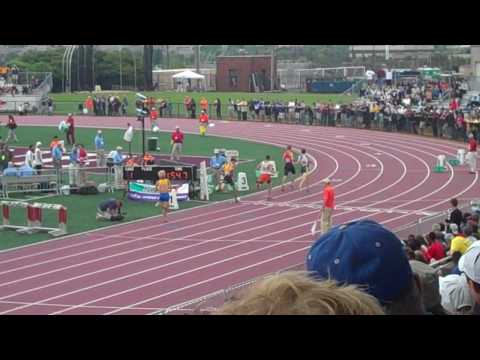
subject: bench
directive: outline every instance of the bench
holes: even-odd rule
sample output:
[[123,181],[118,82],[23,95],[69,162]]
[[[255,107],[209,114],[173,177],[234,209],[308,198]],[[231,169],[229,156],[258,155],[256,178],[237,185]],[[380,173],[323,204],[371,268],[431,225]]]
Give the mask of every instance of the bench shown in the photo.
[[[57,182],[57,175],[36,175],[32,176],[0,176],[0,182],[2,194],[3,197],[8,198],[10,193],[25,193],[36,192],[40,191],[43,192],[52,191],[57,192],[58,183]],[[43,184],[49,184],[46,186]]]

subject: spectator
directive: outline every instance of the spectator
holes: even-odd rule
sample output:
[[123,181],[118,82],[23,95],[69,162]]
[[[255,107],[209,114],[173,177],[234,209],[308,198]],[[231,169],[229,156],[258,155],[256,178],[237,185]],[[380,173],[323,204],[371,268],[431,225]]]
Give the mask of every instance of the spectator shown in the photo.
[[480,243],[478,242],[472,245],[462,257],[459,262],[459,268],[462,273],[466,276],[467,282],[471,295],[475,302],[474,314],[479,315],[480,313]]
[[122,153],[122,147],[118,146],[112,157],[113,159],[114,170],[115,176],[115,185],[116,189],[121,188],[123,181],[123,164],[125,160],[125,156]]
[[469,226],[466,226],[464,230],[464,234],[466,239],[467,240],[472,244],[478,240],[474,235],[472,226],[468,225]]
[[83,144],[79,144],[78,149],[78,154],[79,174],[79,184],[80,186],[84,186],[86,182],[86,173],[84,168],[89,165],[88,164],[88,154]]
[[427,262],[432,262],[440,260],[446,257],[445,249],[443,245],[437,238],[435,232],[430,232],[427,237],[428,246],[422,246],[423,255]]
[[439,289],[441,297],[441,304],[448,315],[471,315],[475,306],[475,301],[470,292],[467,278],[465,274],[451,274],[440,278],[439,279]]
[[433,314],[440,315],[445,314],[441,305],[441,298],[439,288],[439,277],[436,271],[430,266],[415,259],[415,254],[408,246],[406,249],[406,253],[411,269],[418,277],[420,281],[422,296],[426,311]]
[[25,163],[25,164],[18,168],[18,176],[24,177],[37,175],[34,169],[32,167]]
[[18,172],[17,168],[14,164],[13,162],[8,162],[8,164],[7,168],[3,170],[3,176],[18,176]]
[[25,156],[25,164],[30,167],[33,168],[34,168],[34,162],[35,158],[34,151],[34,146],[30,144],[27,152]]
[[226,303],[216,314],[223,315],[384,315],[383,310],[376,299],[352,285],[340,286],[332,281],[325,281],[319,282],[309,278],[306,274],[299,272],[285,272],[268,277],[253,285],[241,298]]
[[75,140],[74,131],[75,130],[74,125],[74,119],[71,113],[69,114],[66,122],[68,126],[68,129],[66,134],[67,140],[67,144],[71,145],[75,144]]
[[47,100],[48,111],[48,115],[52,115],[53,113],[53,100],[49,97]]
[[377,223],[370,220],[362,220],[338,226],[321,236],[311,248],[307,257],[307,270],[312,272],[317,278],[326,279],[330,278],[342,283],[366,286],[366,291],[378,299],[384,307],[387,314],[424,314],[425,312],[421,295],[420,280],[413,273],[403,250],[401,242],[394,234]]
[[172,150],[170,160],[174,160],[179,161],[181,155],[184,138],[184,134],[180,131],[180,129],[177,125],[175,131],[172,135],[171,140]]
[[34,154],[34,160],[33,162],[34,168],[39,176],[40,174],[41,176],[41,170],[43,166],[43,156],[42,151],[40,147],[42,144],[41,142],[37,142],[35,147]]
[[102,130],[98,130],[95,138],[94,141],[96,153],[96,166],[99,167],[105,167],[106,165],[105,150],[105,142]]
[[6,126],[8,129],[8,133],[7,137],[5,141],[8,142],[12,137],[15,142],[18,142],[18,139],[16,135],[16,130],[18,126],[17,125],[13,116],[12,115],[8,115],[8,122]]
[[49,147],[50,147],[51,151],[52,150],[58,145],[60,141],[58,137],[58,136],[54,135],[56,136],[53,136],[52,140]]
[[62,166],[63,157],[65,150],[62,142],[57,142],[52,149],[52,158],[54,169],[55,169],[57,173],[61,170]]
[[450,204],[452,205],[453,209],[451,210],[449,219],[444,220],[448,224],[456,224],[458,229],[459,228],[460,228],[462,222],[463,216],[462,218],[462,213],[458,208],[458,199],[454,198],[450,200]]
[[460,258],[467,250],[471,244],[469,240],[468,240],[460,233],[458,228],[456,224],[450,224],[450,228],[454,237],[452,238],[450,246],[450,250],[449,252],[452,257],[453,262],[457,265]]
[[222,119],[221,108],[221,100],[218,98],[217,98],[214,103],[216,110],[216,115],[217,119]]

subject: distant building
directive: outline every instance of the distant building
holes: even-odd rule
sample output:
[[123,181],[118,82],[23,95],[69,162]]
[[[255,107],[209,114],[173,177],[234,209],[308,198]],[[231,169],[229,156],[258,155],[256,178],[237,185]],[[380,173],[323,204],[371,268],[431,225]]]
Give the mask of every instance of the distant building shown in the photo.
[[[217,69],[216,74],[216,91],[239,91],[243,92],[270,91],[276,88],[277,78],[277,68],[276,59],[269,55],[249,55],[245,56],[219,56],[216,60]],[[273,74],[274,83],[272,87],[271,80]]]
[[434,45],[355,45],[351,46],[350,55],[352,57],[369,57],[373,55],[383,57],[381,56],[392,58],[403,58],[409,56],[415,56],[419,58],[427,58],[433,53],[434,49]]

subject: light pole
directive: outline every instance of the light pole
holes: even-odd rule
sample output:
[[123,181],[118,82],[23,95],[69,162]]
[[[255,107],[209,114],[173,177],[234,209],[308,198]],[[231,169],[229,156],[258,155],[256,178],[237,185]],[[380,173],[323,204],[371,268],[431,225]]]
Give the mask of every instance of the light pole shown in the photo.
[[123,90],[123,79],[122,62],[122,51],[123,47],[124,46],[120,45],[119,54],[120,52],[120,90]]

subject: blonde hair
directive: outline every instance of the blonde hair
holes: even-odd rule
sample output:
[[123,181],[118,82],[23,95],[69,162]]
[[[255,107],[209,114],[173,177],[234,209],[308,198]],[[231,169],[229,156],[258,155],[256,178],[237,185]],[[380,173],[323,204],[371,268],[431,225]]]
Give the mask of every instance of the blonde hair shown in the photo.
[[161,179],[165,178],[166,177],[166,173],[165,170],[160,170],[158,173],[158,177]]
[[220,315],[384,315],[384,311],[376,299],[372,296],[351,285],[345,286],[339,286],[335,281],[317,281],[308,276],[307,272],[285,272],[263,279],[254,285],[238,299],[227,303],[216,313]]

